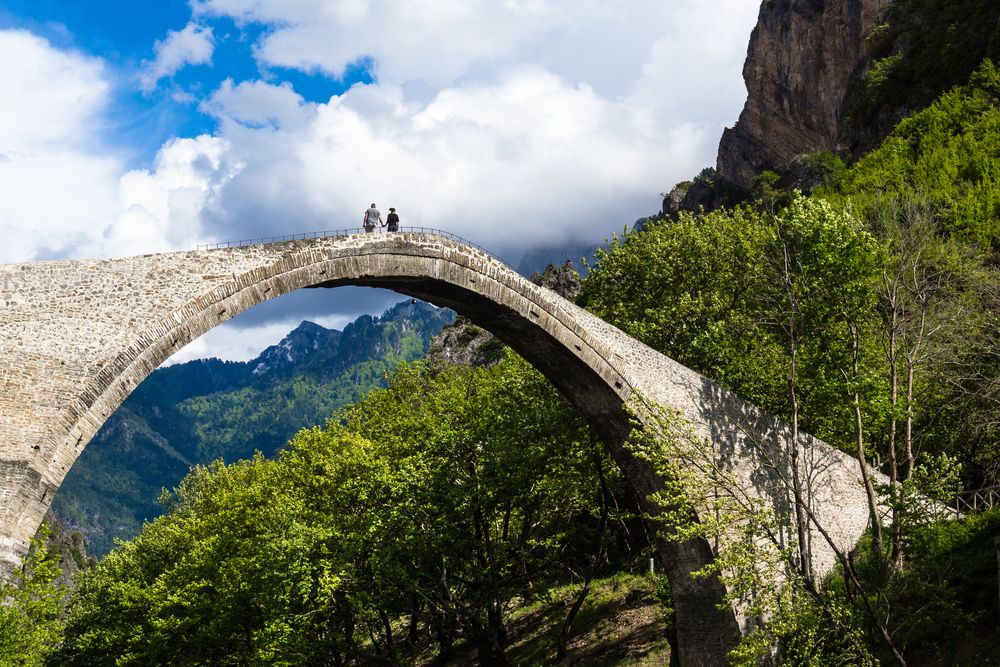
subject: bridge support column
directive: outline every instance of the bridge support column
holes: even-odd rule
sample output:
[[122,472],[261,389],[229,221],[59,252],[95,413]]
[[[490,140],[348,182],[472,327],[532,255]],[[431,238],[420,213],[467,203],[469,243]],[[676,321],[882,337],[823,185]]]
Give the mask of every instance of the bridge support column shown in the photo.
[[55,489],[43,481],[41,474],[26,461],[4,460],[0,462],[0,580],[9,580],[11,576],[19,567],[40,524],[50,504]]
[[676,632],[676,645],[671,648],[677,652],[677,664],[684,666],[710,667],[727,664],[726,656],[741,639],[740,623],[731,608],[720,608],[724,600],[725,588],[715,577],[707,579],[694,579],[690,574],[705,565],[712,554],[709,545],[701,539],[683,543],[677,543],[660,540],[657,549],[666,570],[671,589],[674,607]]
[[[726,592],[724,585],[715,577],[695,579],[691,574],[711,563],[715,557],[708,542],[702,539],[678,542],[666,539],[664,526],[651,525],[660,564],[667,575],[673,599],[676,635],[672,649],[675,654],[675,664],[685,667],[715,667],[727,664],[726,656],[741,639],[742,620],[730,606],[724,604]],[[649,462],[637,457],[625,446],[631,427],[619,417],[625,412],[620,409],[611,418],[592,422],[640,503],[643,512],[655,522],[664,509],[649,500],[665,483]]]

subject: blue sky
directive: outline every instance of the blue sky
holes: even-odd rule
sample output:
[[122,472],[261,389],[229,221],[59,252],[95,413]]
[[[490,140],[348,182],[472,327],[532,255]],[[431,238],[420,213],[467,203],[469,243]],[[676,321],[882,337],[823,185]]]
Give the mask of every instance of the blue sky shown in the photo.
[[[134,77],[153,56],[152,46],[170,30],[181,31],[193,16],[187,0],[157,0],[153,2],[136,2],[124,0],[89,0],[82,2],[63,0],[11,0],[0,6],[0,28],[22,28],[43,37],[55,46],[101,56],[115,71],[117,83],[109,113],[115,128],[108,138],[128,153],[132,167],[148,164],[163,143],[173,136],[194,136],[215,131],[218,120],[198,111],[197,98],[217,88],[228,78],[237,83],[261,78],[287,82],[307,101],[321,103],[344,92],[356,83],[370,83],[372,79],[367,60],[361,60],[338,78],[320,71],[305,71],[284,67],[260,68],[254,57],[253,47],[269,27],[260,23],[237,24],[231,17],[203,18],[202,24],[211,27],[216,44],[211,63],[189,65],[176,72],[153,91],[141,90],[134,85]],[[179,91],[191,93],[192,99],[178,102],[174,95]]]
[[[7,0],[0,10],[0,233],[0,263],[72,257],[111,257],[191,248],[201,243],[356,226],[367,203],[398,207],[403,224],[445,228],[491,249],[514,263],[530,249],[597,242],[659,208],[659,194],[713,162],[721,130],[735,122],[745,97],[741,70],[758,0],[506,0],[158,0],[147,2],[95,0]],[[306,318],[334,327],[363,312],[380,312],[394,297],[383,293],[334,289],[333,294],[291,295],[256,309],[184,349],[178,358],[208,355],[245,359]]]

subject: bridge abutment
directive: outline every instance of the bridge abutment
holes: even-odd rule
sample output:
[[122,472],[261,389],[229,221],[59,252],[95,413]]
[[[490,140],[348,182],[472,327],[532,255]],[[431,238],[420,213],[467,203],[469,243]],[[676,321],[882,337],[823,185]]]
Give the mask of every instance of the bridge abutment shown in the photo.
[[2,460],[0,464],[0,578],[7,579],[15,572],[26,555],[31,541],[44,517],[56,488],[44,482],[41,473],[33,468],[30,461]]

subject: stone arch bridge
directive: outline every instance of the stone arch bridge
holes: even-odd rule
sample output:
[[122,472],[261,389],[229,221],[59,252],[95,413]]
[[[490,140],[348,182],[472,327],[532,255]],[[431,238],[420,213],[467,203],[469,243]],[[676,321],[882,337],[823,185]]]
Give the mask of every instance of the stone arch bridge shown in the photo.
[[[787,429],[767,414],[550,291],[533,284],[485,252],[440,234],[406,232],[386,235],[354,235],[103,260],[48,261],[0,266],[0,577],[16,568],[63,478],[89,440],[132,390],[169,356],[210,329],[257,304],[299,288],[356,285],[384,287],[454,309],[501,338],[545,374],[597,430],[635,490],[644,495],[662,484],[649,464],[632,456],[623,445],[632,426],[623,406],[639,393],[681,412],[697,434],[711,441],[723,464],[754,497],[768,497],[775,461],[785,461]],[[675,596],[681,664],[719,664],[747,622],[736,609],[718,610],[723,591],[718,581],[691,578],[688,573],[713,559],[712,544],[696,540],[681,544],[663,541],[658,548]],[[813,455],[822,453],[825,464],[812,483],[813,505],[821,521],[842,547],[851,547],[866,527],[868,515],[855,461],[804,435],[799,446]],[[833,553],[817,538],[813,545],[819,572],[830,570]],[[779,491],[775,503],[787,511],[787,491]]]

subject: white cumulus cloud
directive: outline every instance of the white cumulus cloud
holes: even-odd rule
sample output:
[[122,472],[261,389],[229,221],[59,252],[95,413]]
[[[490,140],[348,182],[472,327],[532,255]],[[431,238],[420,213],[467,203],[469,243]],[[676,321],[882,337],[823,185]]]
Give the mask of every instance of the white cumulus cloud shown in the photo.
[[25,31],[0,30],[0,100],[0,220],[5,242],[0,245],[0,262],[21,261],[47,255],[60,256],[92,243],[94,231],[116,212],[116,181],[121,168],[120,160],[102,145],[102,114],[108,101],[109,87],[102,62],[79,53],[55,49],[45,40]]
[[245,168],[220,191],[219,207],[205,216],[209,236],[232,235],[242,225],[249,236],[356,225],[361,209],[372,200],[399,208],[404,224],[445,227],[512,257],[532,246],[576,239],[593,240],[659,208],[658,194],[712,163],[721,129],[735,120],[745,95],[740,69],[757,9],[757,0],[695,1],[617,0],[441,0],[419,3],[384,0],[199,0],[192,5],[200,21],[220,16],[267,26],[255,49],[262,64],[339,74],[352,63],[369,60],[376,80],[319,104],[307,103],[288,87],[261,82],[225,83],[201,108],[219,118],[219,134],[227,139]]
[[156,42],[154,46],[155,59],[146,65],[140,75],[140,83],[143,89],[148,91],[155,88],[160,79],[171,76],[187,65],[207,64],[211,62],[214,49],[213,29],[190,21],[181,31],[168,31],[166,38]]
[[202,218],[204,211],[210,207],[227,181],[240,170],[240,165],[232,159],[227,140],[214,136],[203,135],[190,139],[173,139],[162,147],[157,156],[153,170],[131,170],[121,176],[119,182],[120,209],[104,232],[100,251],[102,255],[126,255],[194,247],[202,236]]
[[224,180],[204,218],[206,232],[215,238],[249,237],[358,226],[362,211],[371,201],[398,208],[404,225],[444,228],[512,257],[535,244],[592,239],[657,207],[656,193],[662,189],[665,168],[686,176],[701,167],[699,157],[716,138],[695,124],[668,128],[650,127],[627,102],[602,98],[586,84],[571,85],[545,69],[524,66],[491,83],[474,83],[444,89],[427,103],[413,103],[393,84],[358,85],[325,104],[309,104],[285,87],[259,83],[223,86],[204,106],[219,118],[221,135],[228,144],[229,159],[240,163],[240,170]]
[[226,140],[215,135],[172,139],[161,148],[151,168],[126,171],[124,159],[108,145],[111,78],[102,60],[54,47],[47,41],[26,31],[0,31],[0,58],[6,64],[0,70],[0,135],[0,222],[4,243],[0,245],[0,263],[50,258],[119,256],[192,247],[202,236],[202,216],[224,183],[240,166],[233,161]]
[[[349,64],[371,59],[378,80],[400,83],[417,80],[439,89],[464,78],[482,78],[513,65],[533,64],[553,71],[570,82],[587,82],[602,95],[623,94],[641,76],[643,64],[649,61],[651,45],[667,37],[687,46],[673,66],[674,72],[708,73],[718,58],[704,59],[706,53],[720,48],[738,59],[736,71],[728,74],[739,83],[739,67],[746,52],[747,41],[760,4],[757,0],[670,0],[429,0],[423,3],[406,0],[192,0],[195,15],[205,17],[226,16],[241,22],[258,22],[269,28],[257,46],[258,57],[266,64],[340,75]],[[742,99],[742,88],[736,89],[735,96]]]

